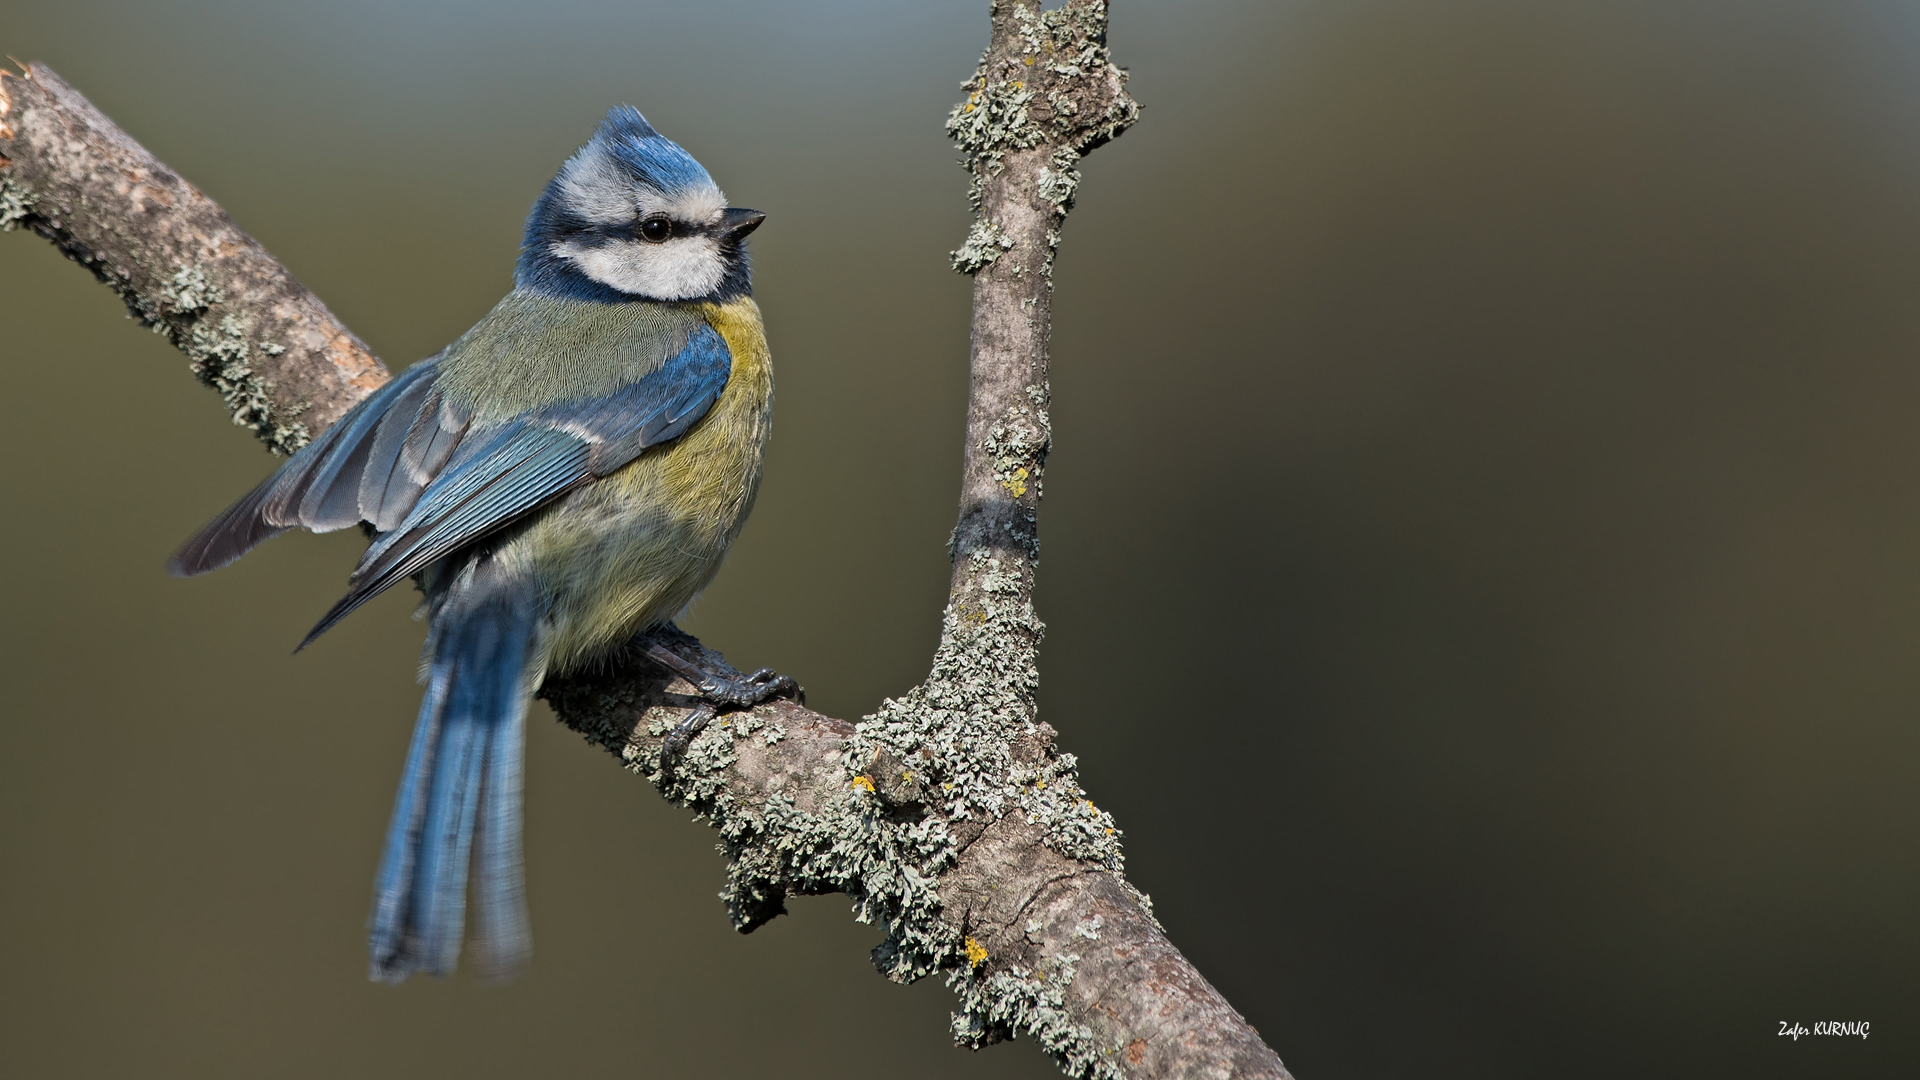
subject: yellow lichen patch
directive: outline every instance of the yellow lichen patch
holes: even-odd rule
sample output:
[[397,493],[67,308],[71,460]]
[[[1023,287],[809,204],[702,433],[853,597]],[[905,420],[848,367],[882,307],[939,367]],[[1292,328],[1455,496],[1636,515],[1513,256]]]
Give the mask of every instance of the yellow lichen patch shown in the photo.
[[910,770],[903,770],[901,774],[901,778],[903,781],[910,782],[914,779],[914,773]]
[[965,942],[966,956],[971,967],[977,968],[988,959],[988,951],[971,937],[966,937]]
[[875,786],[872,780],[868,777],[864,775],[857,775],[851,782],[851,786],[855,788],[862,789],[870,793],[875,792]]
[[1023,497],[1028,487],[1025,482],[1030,474],[1024,467],[1019,467],[1002,483],[1007,490],[1016,497]]

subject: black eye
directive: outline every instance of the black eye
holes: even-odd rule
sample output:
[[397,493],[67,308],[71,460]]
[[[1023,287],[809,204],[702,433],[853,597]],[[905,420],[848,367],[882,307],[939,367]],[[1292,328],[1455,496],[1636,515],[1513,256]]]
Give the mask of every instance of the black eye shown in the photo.
[[648,242],[657,243],[663,242],[671,236],[672,230],[671,220],[662,214],[653,214],[642,220],[638,228],[639,235]]

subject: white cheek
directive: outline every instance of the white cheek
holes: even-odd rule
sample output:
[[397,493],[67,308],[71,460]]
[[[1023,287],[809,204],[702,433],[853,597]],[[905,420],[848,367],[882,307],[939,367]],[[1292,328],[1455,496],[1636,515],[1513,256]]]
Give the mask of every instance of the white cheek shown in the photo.
[[711,293],[721,284],[726,271],[714,241],[704,237],[691,237],[655,244],[640,242],[617,242],[590,247],[573,241],[554,244],[553,253],[571,261],[590,279],[623,292],[664,300],[691,299]]

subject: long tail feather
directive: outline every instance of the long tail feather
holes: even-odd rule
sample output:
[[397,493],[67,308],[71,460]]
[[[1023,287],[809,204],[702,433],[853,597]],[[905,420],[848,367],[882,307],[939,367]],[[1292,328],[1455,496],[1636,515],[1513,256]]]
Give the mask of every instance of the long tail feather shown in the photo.
[[497,565],[481,558],[462,573],[434,618],[428,685],[406,764],[378,876],[371,925],[371,976],[394,983],[416,970],[444,976],[456,968],[464,931],[470,863],[477,853],[478,943],[483,974],[503,978],[523,966],[530,952],[520,856],[521,788],[525,715],[537,621],[529,587],[500,573]]

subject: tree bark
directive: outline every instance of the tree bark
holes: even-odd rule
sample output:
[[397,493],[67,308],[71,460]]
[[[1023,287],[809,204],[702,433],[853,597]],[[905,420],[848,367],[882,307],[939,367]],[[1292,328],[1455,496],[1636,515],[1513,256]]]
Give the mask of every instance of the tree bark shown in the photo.
[[[744,933],[782,913],[787,895],[846,893],[858,919],[885,926],[875,966],[900,982],[939,972],[958,995],[954,1038],[969,1047],[1027,1034],[1075,1077],[1288,1077],[1277,1055],[1170,943],[1143,895],[1124,878],[1117,826],[1081,790],[1075,764],[1034,710],[1040,624],[1030,599],[1038,558],[1037,509],[1049,441],[1047,364],[1053,255],[1078,182],[1077,159],[1122,132],[1139,114],[1106,50],[1103,0],[1071,0],[1052,12],[1015,2],[992,5],[992,41],[947,126],[966,156],[978,219],[953,263],[975,279],[971,387],[960,512],[952,543],[954,571],[941,641],[927,680],[856,725],[783,700],[719,717],[663,770],[663,737],[695,703],[691,688],[641,658],[550,681],[541,692],[563,721],[716,826],[728,858],[728,913]],[[31,64],[24,75],[0,74],[0,228],[26,227],[50,240],[120,294],[138,318],[188,353],[199,376],[222,393],[236,419],[278,452],[291,452],[388,378],[379,361],[264,249],[43,65]],[[707,667],[728,670],[718,654],[669,626],[654,639]]]
[[0,231],[25,227],[46,238],[122,297],[136,318],[188,354],[197,377],[220,392],[236,424],[252,431],[277,453],[290,454],[390,377],[377,358],[263,247],[239,229],[219,206],[162,164],[44,65],[34,64],[23,78],[0,72]]

